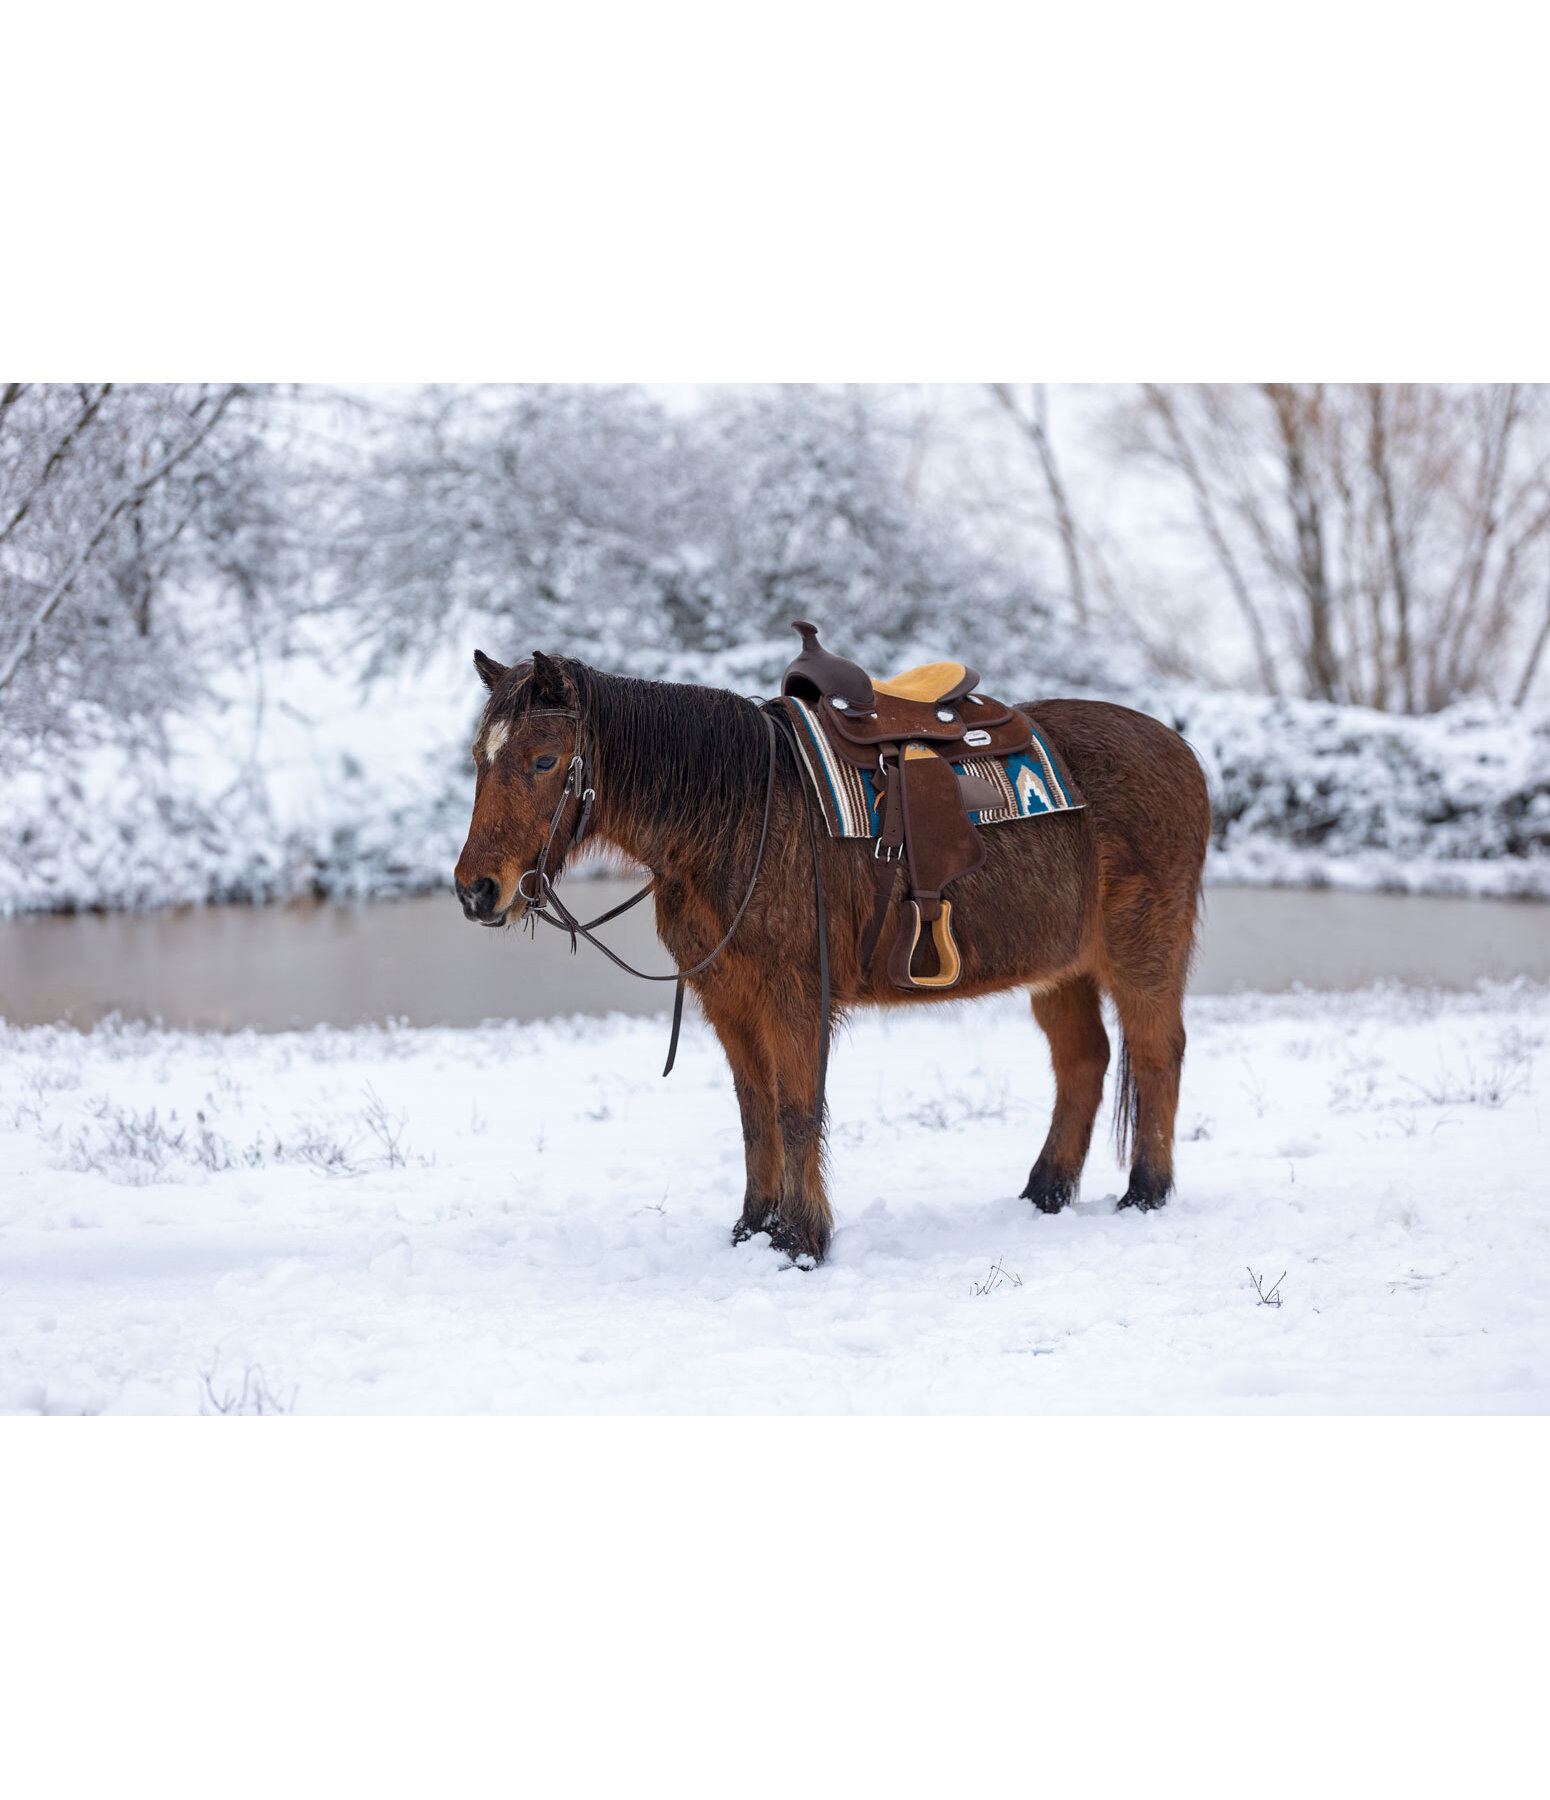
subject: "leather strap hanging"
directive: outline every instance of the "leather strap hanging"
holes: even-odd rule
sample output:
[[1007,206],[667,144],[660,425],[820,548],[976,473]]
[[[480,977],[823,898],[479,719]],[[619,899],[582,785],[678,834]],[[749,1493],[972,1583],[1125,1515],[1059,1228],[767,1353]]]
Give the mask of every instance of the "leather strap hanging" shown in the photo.
[[777,719],[790,740],[808,828],[815,887],[816,924],[819,960],[820,1011],[818,1067],[816,1086],[815,1121],[821,1130],[823,1122],[831,1024],[831,992],[825,902],[818,834],[814,817],[813,800],[800,774],[800,759],[792,732],[793,728],[783,709],[777,711],[778,703],[771,701],[766,716]]

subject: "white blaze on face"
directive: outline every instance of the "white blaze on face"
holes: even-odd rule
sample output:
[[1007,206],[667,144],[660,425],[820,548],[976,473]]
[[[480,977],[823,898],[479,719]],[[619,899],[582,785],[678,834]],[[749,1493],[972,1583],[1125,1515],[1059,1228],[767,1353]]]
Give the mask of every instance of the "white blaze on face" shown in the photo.
[[509,729],[507,722],[502,720],[492,724],[485,736],[482,753],[484,761],[488,764],[492,764],[507,740]]

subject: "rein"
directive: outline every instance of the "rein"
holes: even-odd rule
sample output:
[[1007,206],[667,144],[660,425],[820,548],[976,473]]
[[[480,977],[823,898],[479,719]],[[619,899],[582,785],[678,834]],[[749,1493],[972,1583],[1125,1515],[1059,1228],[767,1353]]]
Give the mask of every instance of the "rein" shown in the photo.
[[[728,946],[750,904],[761,871],[767,845],[777,768],[778,734],[774,715],[762,712],[769,736],[769,760],[760,837],[747,890],[722,940],[694,966],[671,974],[651,974],[633,967],[593,934],[595,928],[622,915],[654,892],[655,878],[620,904],[586,923],[578,920],[557,893],[547,871],[566,808],[574,798],[581,806],[556,865],[586,836],[597,794],[589,778],[586,753],[580,746],[580,718],[576,714],[579,738],[547,836],[532,869],[525,870],[517,885],[517,894],[525,903],[524,924],[538,920],[570,934],[572,953],[582,937],[624,972],[642,980],[676,982],[670,1041],[663,1076],[673,1069],[680,1035],[685,981],[707,969]],[[818,910],[821,1014],[817,1117],[821,1124],[829,1039],[829,973],[823,897],[816,833],[804,786],[804,804],[812,849]]]

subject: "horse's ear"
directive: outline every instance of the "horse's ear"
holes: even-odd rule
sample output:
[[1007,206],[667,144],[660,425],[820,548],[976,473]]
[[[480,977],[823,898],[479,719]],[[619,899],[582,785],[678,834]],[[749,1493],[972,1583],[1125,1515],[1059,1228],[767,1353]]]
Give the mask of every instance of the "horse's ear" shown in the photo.
[[488,690],[493,692],[507,672],[506,668],[485,655],[481,650],[476,649],[474,653],[474,663],[481,680]]
[[532,692],[536,699],[560,705],[569,705],[574,699],[574,690],[559,665],[540,651],[535,650],[532,659]]

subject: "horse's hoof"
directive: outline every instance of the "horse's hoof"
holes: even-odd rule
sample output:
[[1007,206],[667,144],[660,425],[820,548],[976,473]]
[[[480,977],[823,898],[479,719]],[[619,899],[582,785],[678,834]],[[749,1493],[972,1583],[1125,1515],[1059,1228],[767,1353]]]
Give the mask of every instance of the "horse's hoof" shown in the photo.
[[1073,1179],[1056,1177],[1034,1171],[1020,1197],[1031,1201],[1036,1208],[1046,1214],[1055,1214],[1067,1207],[1075,1198],[1078,1183]]
[[824,1259],[827,1245],[815,1243],[809,1234],[790,1226],[773,1213],[757,1224],[740,1220],[732,1235],[732,1244],[739,1245],[756,1236],[767,1236],[771,1248],[789,1257],[793,1264],[806,1270],[815,1269]]
[[760,1216],[751,1219],[745,1212],[734,1227],[731,1240],[735,1247],[762,1233],[772,1233],[779,1225],[779,1215],[774,1207],[770,1207]]
[[789,1256],[796,1265],[809,1269],[814,1268],[824,1259],[827,1244],[816,1242],[811,1234],[777,1219],[769,1229],[771,1247]]
[[1166,1204],[1171,1184],[1160,1186],[1154,1183],[1137,1184],[1135,1180],[1118,1203],[1117,1210],[1132,1208],[1145,1212],[1160,1209]]

